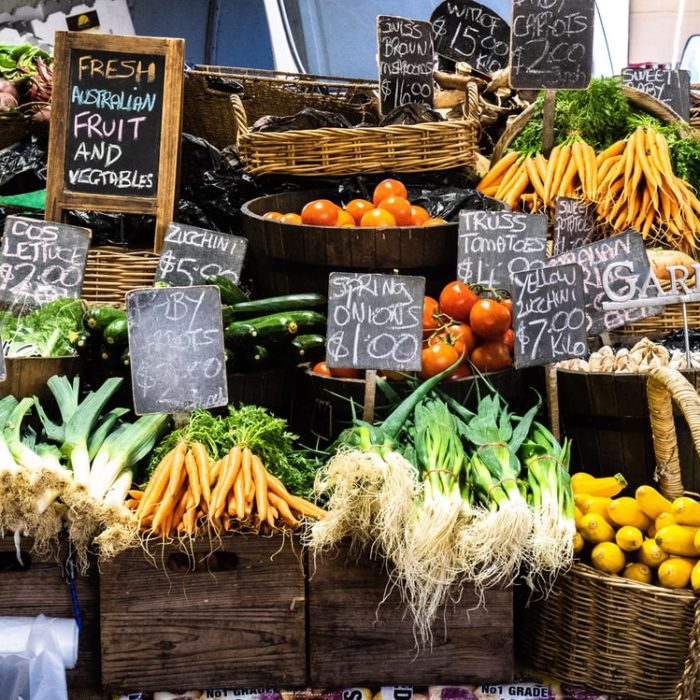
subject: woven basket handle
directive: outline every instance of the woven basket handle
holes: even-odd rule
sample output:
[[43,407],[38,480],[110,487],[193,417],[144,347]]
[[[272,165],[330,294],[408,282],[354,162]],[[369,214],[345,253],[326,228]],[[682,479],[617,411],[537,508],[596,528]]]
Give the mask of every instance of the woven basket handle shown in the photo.
[[465,91],[465,99],[463,103],[463,113],[466,119],[478,119],[479,115],[479,97],[478,86],[474,81],[470,81],[466,86]]
[[230,98],[231,104],[233,108],[236,130],[236,139],[239,140],[241,136],[248,134],[249,130],[247,123],[247,117],[243,103],[239,96],[234,94]]
[[669,498],[677,498],[684,494],[679,458],[677,438],[673,415],[673,401],[679,407],[688,424],[696,450],[700,455],[700,398],[695,389],[679,371],[666,367],[661,367],[650,371],[647,387],[647,393],[656,463],[656,475],[660,483],[660,490]]

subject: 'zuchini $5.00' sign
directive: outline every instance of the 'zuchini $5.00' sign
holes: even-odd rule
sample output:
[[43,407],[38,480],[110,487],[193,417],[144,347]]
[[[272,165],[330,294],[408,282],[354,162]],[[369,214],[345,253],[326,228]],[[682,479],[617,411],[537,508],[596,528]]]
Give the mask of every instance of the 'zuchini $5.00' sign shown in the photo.
[[425,281],[424,277],[357,273],[332,273],[329,277],[329,304],[326,359],[329,367],[414,371],[421,370],[422,314]]

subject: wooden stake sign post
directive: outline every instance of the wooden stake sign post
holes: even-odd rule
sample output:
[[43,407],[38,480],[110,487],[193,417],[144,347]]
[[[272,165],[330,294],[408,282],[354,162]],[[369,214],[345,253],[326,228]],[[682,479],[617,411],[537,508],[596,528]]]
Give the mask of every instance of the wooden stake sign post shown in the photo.
[[415,371],[421,370],[422,326],[422,312],[426,278],[414,276],[350,273],[330,273],[329,278],[327,346],[327,367],[366,369],[365,403],[364,420],[373,421],[376,370]]
[[54,80],[48,160],[46,214],[49,220],[63,221],[65,212],[70,209],[152,215],[156,218],[155,251],[159,253],[168,223],[172,220],[177,192],[177,180],[182,114],[184,40],[67,32],[56,32]]

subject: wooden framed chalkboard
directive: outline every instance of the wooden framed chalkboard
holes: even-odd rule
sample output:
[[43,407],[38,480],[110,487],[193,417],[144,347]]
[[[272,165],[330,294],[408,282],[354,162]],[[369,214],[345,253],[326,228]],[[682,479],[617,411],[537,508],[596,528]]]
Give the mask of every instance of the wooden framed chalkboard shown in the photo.
[[237,284],[240,278],[248,243],[246,238],[179,223],[172,222],[167,229],[155,276],[155,282],[165,281],[174,286],[190,286],[205,283],[208,277],[223,276]]
[[48,162],[46,217],[61,222],[67,209],[151,214],[156,218],[155,251],[159,253],[168,223],[172,220],[177,193],[177,181],[182,113],[184,40],[69,32],[56,32],[54,78]]
[[591,79],[594,20],[594,0],[513,0],[513,7],[511,31],[511,66],[510,85],[516,89],[586,89]]
[[553,255],[558,255],[567,251],[590,243],[594,238],[597,220],[595,204],[578,199],[559,196],[556,200],[553,230]]
[[447,0],[438,5],[432,13],[430,19],[433,30],[433,37],[436,53],[455,62],[465,62],[480,73],[491,74],[508,66],[510,55],[510,28],[507,22],[493,10],[473,0]]
[[432,29],[429,22],[384,15],[378,15],[377,20],[377,29],[380,107],[381,114],[385,114],[397,107],[410,103],[422,103],[433,107],[433,79],[434,59]]
[[621,76],[623,84],[640,90],[654,97],[674,110],[684,121],[688,121],[690,117],[690,73],[686,70],[673,70],[655,67],[627,67],[621,70]]

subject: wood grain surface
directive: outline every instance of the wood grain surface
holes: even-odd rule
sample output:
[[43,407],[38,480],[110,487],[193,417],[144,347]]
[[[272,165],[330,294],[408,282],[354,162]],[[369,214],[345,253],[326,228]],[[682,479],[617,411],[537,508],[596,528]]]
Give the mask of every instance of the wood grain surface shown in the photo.
[[192,687],[243,687],[251,685],[282,686],[304,685],[306,678],[306,657],[304,573],[299,557],[300,546],[278,538],[238,535],[225,537],[222,548],[206,559],[212,549],[208,542],[194,543],[192,550],[198,562],[195,570],[184,573],[171,569],[177,563],[187,565],[187,557],[174,546],[152,546],[152,561],[140,549],[130,550],[102,568],[100,583],[102,602],[102,677],[105,689],[116,692],[135,689],[182,691]]
[[383,604],[387,578],[377,563],[365,560],[357,564],[348,562],[345,550],[341,550],[337,556],[310,562],[308,587],[310,676],[311,685],[325,688],[368,684],[415,685],[509,681],[513,675],[513,605],[512,590],[491,590],[486,592],[485,607],[480,607],[473,591],[465,589],[458,604],[447,606],[442,617],[434,624],[434,647],[417,652],[414,642],[412,624],[395,590]]

